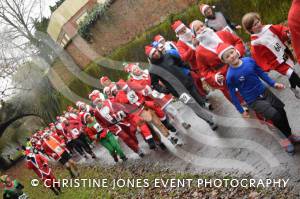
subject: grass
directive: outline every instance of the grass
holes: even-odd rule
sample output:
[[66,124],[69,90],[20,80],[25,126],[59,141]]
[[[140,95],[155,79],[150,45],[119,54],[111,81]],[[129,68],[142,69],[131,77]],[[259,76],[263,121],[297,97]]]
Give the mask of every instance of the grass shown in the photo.
[[[262,188],[243,188],[239,187],[235,188],[229,187],[220,187],[218,188],[197,186],[197,179],[231,178],[230,176],[225,177],[215,174],[205,174],[203,175],[186,173],[174,172],[166,170],[162,171],[156,168],[147,168],[150,166],[141,166],[135,167],[133,166],[126,168],[121,164],[115,166],[110,168],[105,168],[98,165],[90,166],[80,167],[80,178],[85,179],[107,179],[107,187],[85,188],[83,187],[63,188],[63,194],[57,197],[48,189],[40,185],[37,187],[32,187],[30,184],[31,179],[37,178],[33,172],[27,169],[17,170],[23,165],[18,165],[7,172],[11,176],[18,179],[25,187],[24,191],[33,199],[38,198],[48,199],[57,198],[65,199],[74,198],[86,199],[107,198],[186,198],[190,198],[194,197],[199,198],[200,194],[204,197],[211,197],[215,192],[219,196],[224,196],[234,193],[234,198],[239,198],[247,196],[253,192],[257,192],[260,196],[269,197],[275,193],[277,197],[292,198],[293,195],[284,189],[279,189],[273,190]],[[164,183],[171,179],[192,179],[190,187],[185,184],[185,187],[171,187],[169,183],[165,188],[160,179],[164,180]],[[131,185],[120,187],[113,188],[112,181],[117,179],[132,180],[142,179],[141,180],[138,188],[136,183],[133,188]],[[55,173],[58,179],[69,178],[68,173],[60,167],[55,167]],[[154,187],[154,180],[158,178],[160,182],[159,187]]]

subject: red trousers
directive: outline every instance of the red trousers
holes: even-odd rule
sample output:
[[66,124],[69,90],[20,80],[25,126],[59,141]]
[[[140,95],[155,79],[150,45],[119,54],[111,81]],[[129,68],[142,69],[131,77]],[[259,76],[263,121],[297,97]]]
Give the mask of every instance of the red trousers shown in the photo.
[[135,135],[133,137],[132,133],[127,133],[123,130],[119,132],[118,135],[123,141],[127,146],[135,152],[137,153],[139,149],[138,142],[138,141]]

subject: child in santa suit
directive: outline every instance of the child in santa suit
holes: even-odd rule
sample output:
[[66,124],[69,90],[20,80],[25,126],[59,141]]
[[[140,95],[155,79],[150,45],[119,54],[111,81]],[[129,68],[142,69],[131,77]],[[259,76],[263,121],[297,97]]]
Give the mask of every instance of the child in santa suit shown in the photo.
[[84,113],[82,116],[84,124],[86,125],[85,130],[90,139],[98,142],[108,150],[110,154],[113,158],[115,162],[118,162],[118,154],[121,159],[125,159],[125,155],[121,147],[118,142],[114,136],[108,129],[104,129],[96,120],[90,113]]
[[217,48],[218,57],[225,63],[230,65],[226,77],[226,84],[229,89],[232,101],[236,108],[245,118],[249,118],[249,113],[243,109],[236,94],[236,89],[237,89],[250,108],[261,114],[266,118],[271,120],[276,127],[281,131],[281,139],[280,143],[288,153],[293,154],[294,152],[294,148],[292,142],[300,142],[300,136],[293,135],[284,109],[284,103],[273,94],[263,83],[261,79],[270,86],[279,90],[284,89],[284,85],[276,82],[273,80],[258,66],[253,58],[247,57],[240,59],[238,51],[232,45],[224,43],[220,43]]
[[56,161],[58,161],[67,168],[68,172],[69,171],[72,178],[79,175],[78,169],[75,162],[71,159],[71,155],[67,149],[63,140],[58,136],[54,135],[50,135],[50,133],[49,132],[45,132],[42,137],[42,149],[43,151],[47,156],[52,158]]
[[[191,30],[187,27],[185,25],[182,21],[178,20],[172,24],[172,28],[176,34],[177,37],[179,38],[176,44],[181,60],[190,64],[191,69],[190,74],[193,79],[194,83],[195,87],[196,85],[197,90],[201,96],[205,96],[207,94],[203,87],[200,72],[198,67],[197,66],[196,58],[195,53],[196,47],[193,45],[194,35]],[[206,105],[207,106],[210,104]]]
[[242,19],[242,24],[247,33],[251,34],[251,52],[252,56],[258,64],[264,71],[268,72],[274,70],[283,75],[288,76],[291,88],[297,98],[300,99],[300,92],[295,88],[300,86],[300,80],[299,76],[295,73],[294,68],[295,65],[293,56],[291,52],[285,44],[290,41],[288,28],[282,25],[263,25],[260,17],[258,13],[251,12],[244,15]]
[[288,25],[290,30],[291,36],[291,40],[294,51],[297,58],[298,63],[300,63],[300,0],[293,0],[292,5],[289,11],[288,20]]
[[196,49],[196,57],[197,65],[199,68],[201,75],[209,85],[213,88],[218,89],[223,92],[224,96],[230,101],[231,100],[228,89],[225,83],[225,79],[228,67],[228,65],[222,62],[219,58],[217,54],[217,46],[221,43],[228,43],[232,45],[236,48],[238,52],[241,57],[245,54],[245,48],[241,39],[235,35],[227,31],[221,31],[215,32],[211,29],[207,27],[200,21],[196,21],[193,25],[193,29],[196,34],[196,37],[198,45]]
[[59,195],[60,192],[61,194],[61,189],[59,183],[55,183],[56,181],[56,179],[52,170],[49,166],[48,161],[48,159],[40,153],[32,151],[32,149],[28,149],[25,151],[26,157],[26,164],[27,168],[33,170],[43,182],[46,187],[51,189],[55,194],[55,195]]

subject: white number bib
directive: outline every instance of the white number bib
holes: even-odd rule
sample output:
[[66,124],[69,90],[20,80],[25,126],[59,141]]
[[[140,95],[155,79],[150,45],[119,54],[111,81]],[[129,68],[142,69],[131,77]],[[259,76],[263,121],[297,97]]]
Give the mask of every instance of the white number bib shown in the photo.
[[93,127],[97,132],[98,133],[102,131],[103,130],[102,126],[98,123],[95,123],[93,126]]
[[135,104],[138,100],[139,99],[135,92],[132,90],[127,93],[127,97],[129,101],[131,104]]
[[186,93],[182,93],[179,98],[180,100],[181,101],[186,104],[187,103],[190,101],[191,97]]
[[165,96],[165,94],[161,93],[157,92],[159,91],[154,90],[152,91],[152,95],[154,98],[163,99]]

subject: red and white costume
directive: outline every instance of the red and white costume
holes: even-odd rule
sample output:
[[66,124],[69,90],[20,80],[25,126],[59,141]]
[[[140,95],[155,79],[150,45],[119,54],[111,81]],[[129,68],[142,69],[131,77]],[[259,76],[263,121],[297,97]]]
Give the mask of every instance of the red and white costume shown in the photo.
[[[235,35],[231,33],[226,31],[222,31],[214,32],[210,29],[207,29],[208,31],[201,33],[202,39],[197,34],[197,40],[199,37],[200,43],[196,50],[196,57],[197,65],[200,71],[201,75],[209,85],[213,87],[222,91],[224,95],[227,99],[231,100],[229,92],[226,86],[225,81],[228,65],[223,63],[219,58],[216,50],[220,42],[221,43],[227,43],[235,47],[239,54],[243,56],[245,52],[245,48],[241,39]],[[224,79],[223,84],[219,83],[216,78],[217,74],[223,75]]]
[[[122,119],[122,113],[125,108],[120,104],[107,99],[107,100],[103,101],[102,107],[100,109],[97,105],[94,111],[94,115],[97,121],[104,129],[104,131],[109,131],[115,135],[120,137],[133,151],[137,153],[139,149],[138,145],[138,141],[136,137],[131,134],[125,132],[119,124],[118,124]],[[130,124],[123,121],[122,121],[123,125],[128,125],[130,128]]]
[[286,53],[287,46],[286,48],[285,42],[288,41],[288,28],[284,26],[280,25],[265,25],[260,33],[251,35],[251,53],[253,57],[257,63],[264,71],[268,72],[271,70],[275,70],[284,75],[290,76],[293,71],[294,63],[290,57]]
[[26,153],[27,158],[26,159],[26,164],[27,168],[33,170],[43,182],[44,182],[47,187],[51,187],[54,185],[58,186],[59,187],[58,183],[52,183],[56,181],[56,179],[50,167],[49,167],[47,158],[41,154],[37,154],[30,152],[27,155]]
[[[201,75],[198,67],[197,66],[196,58],[195,53],[196,48],[195,47],[192,43],[193,42],[187,42],[179,38],[179,39],[176,44],[181,60],[190,64],[191,68],[191,69],[190,73],[198,92],[202,95],[206,95],[206,93],[203,87],[201,79]],[[175,32],[177,28],[181,26],[186,26],[180,21],[176,21],[172,26],[172,27]]]

